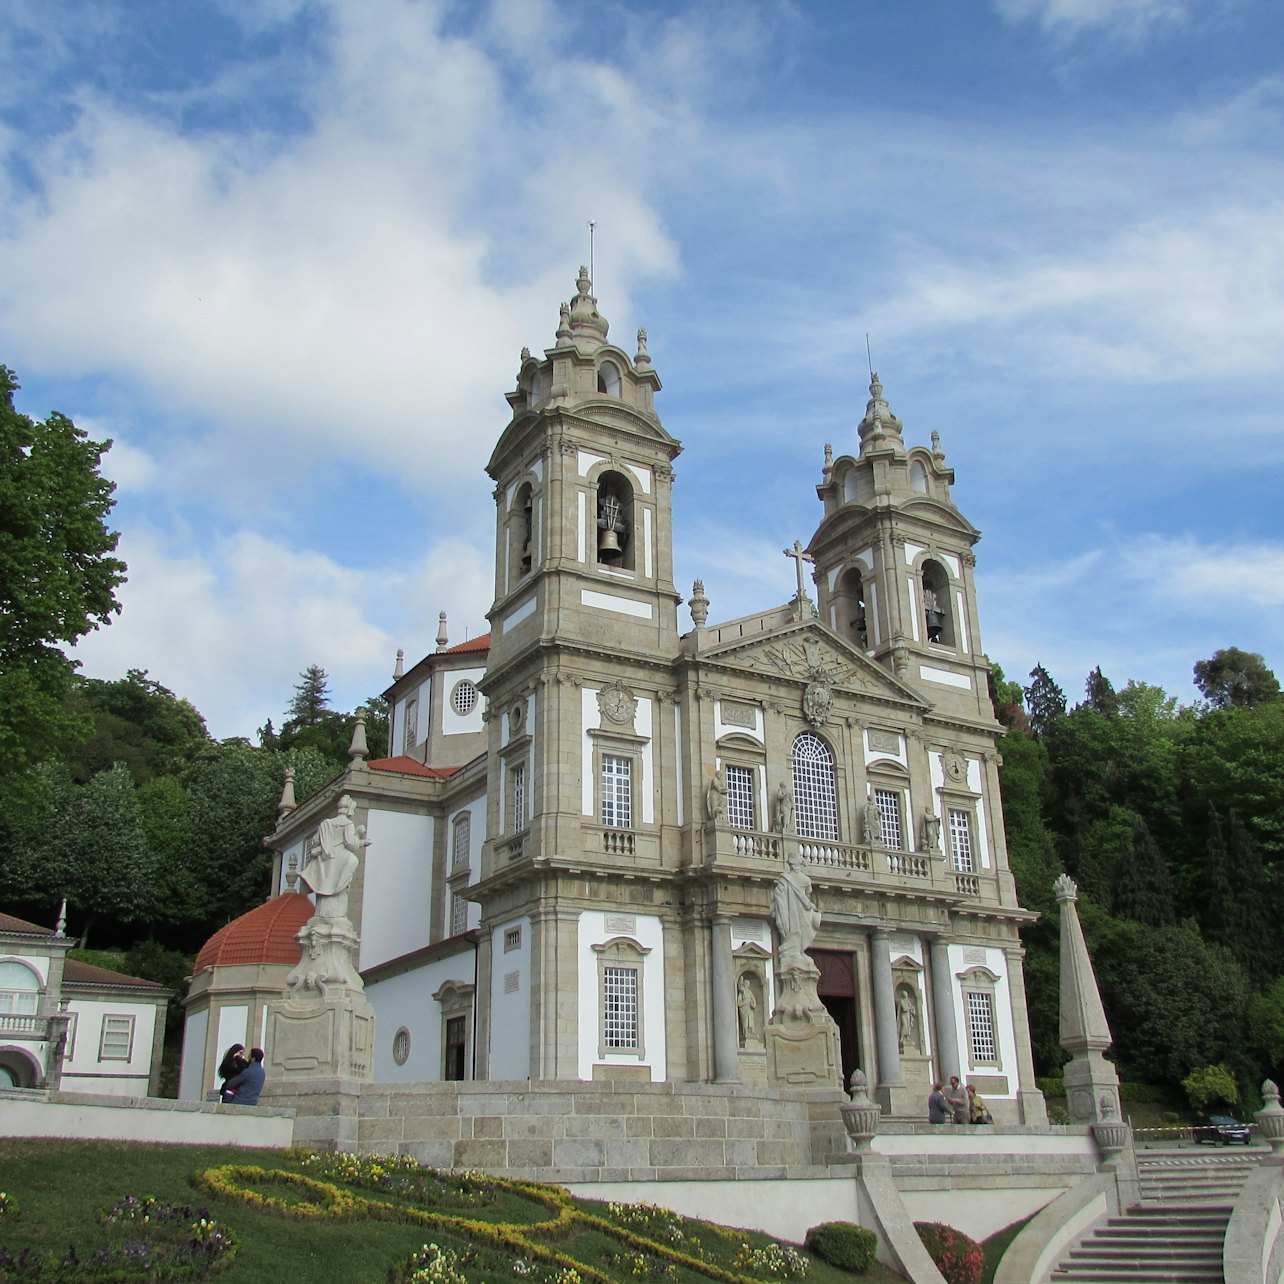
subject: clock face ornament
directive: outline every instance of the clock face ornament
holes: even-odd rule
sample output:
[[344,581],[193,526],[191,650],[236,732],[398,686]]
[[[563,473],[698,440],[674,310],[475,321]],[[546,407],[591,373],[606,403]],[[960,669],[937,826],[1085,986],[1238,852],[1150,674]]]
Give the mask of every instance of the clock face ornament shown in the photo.
[[635,719],[638,703],[629,689],[621,682],[617,681],[606,688],[599,694],[599,707],[603,717],[610,722],[620,726],[631,725]]

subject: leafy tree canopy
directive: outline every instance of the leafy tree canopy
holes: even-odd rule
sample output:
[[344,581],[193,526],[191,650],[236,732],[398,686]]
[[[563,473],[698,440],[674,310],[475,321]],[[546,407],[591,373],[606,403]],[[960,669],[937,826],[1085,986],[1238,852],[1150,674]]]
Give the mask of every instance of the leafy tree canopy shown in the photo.
[[30,769],[54,745],[76,732],[79,720],[64,705],[74,667],[59,648],[91,632],[120,609],[114,592],[124,580],[125,564],[113,556],[119,537],[106,526],[115,486],[98,471],[110,441],[94,442],[67,417],[56,413],[39,422],[15,410],[13,396],[19,385],[12,371],[0,365],[0,777],[12,803],[26,799],[37,786]]
[[1030,725],[1036,737],[1043,739],[1056,719],[1066,712],[1066,699],[1064,693],[1041,664],[1037,664],[1030,672],[1031,684],[1025,688],[1026,710]]
[[1194,683],[1213,707],[1250,706],[1278,699],[1281,695],[1279,682],[1260,654],[1246,652],[1234,647],[1217,650],[1211,658],[1196,662],[1194,666]]
[[324,669],[317,665],[311,665],[301,675],[286,715],[287,726],[304,727],[314,726],[321,722],[326,715],[331,713],[328,676]]

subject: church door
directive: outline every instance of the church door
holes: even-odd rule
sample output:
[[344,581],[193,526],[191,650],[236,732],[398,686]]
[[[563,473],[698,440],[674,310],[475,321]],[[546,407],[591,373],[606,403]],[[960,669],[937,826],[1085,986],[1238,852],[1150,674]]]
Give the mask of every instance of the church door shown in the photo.
[[845,1091],[853,1070],[862,1066],[860,1054],[854,956],[850,953],[835,951],[807,951],[821,973],[817,986],[818,996],[839,1029],[843,1085]]

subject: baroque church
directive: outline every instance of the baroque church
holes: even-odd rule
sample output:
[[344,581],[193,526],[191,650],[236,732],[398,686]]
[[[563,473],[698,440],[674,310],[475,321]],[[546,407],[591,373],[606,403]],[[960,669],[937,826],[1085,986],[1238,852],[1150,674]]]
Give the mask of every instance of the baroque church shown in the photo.
[[[860,1067],[887,1116],[922,1117],[930,1083],[956,1075],[975,1085],[1000,1121],[1045,1122],[1030,1055],[1019,928],[1033,917],[1019,907],[1005,849],[996,743],[974,582],[976,530],[956,508],[941,444],[908,446],[876,375],[852,446],[824,447],[819,522],[808,545],[793,544],[798,590],[788,603],[716,623],[699,580],[685,603],[673,580],[672,500],[678,443],[655,412],[660,383],[640,330],[633,355],[612,344],[585,268],[543,354],[523,350],[509,419],[487,463],[495,504],[494,596],[487,635],[451,647],[443,615],[436,649],[409,667],[399,655],[389,698],[391,757],[370,760],[360,725],[345,774],[299,806],[288,778],[274,835],[273,898],[218,933],[199,953],[189,995],[180,1096],[205,1096],[222,1050],[234,1041],[265,1046],[271,1075],[337,1075],[381,1083],[554,1080],[743,1085],[743,1089],[839,1087]],[[318,831],[333,821],[357,836],[341,896],[310,897]],[[331,1008],[325,1028],[296,1019],[307,997]]]

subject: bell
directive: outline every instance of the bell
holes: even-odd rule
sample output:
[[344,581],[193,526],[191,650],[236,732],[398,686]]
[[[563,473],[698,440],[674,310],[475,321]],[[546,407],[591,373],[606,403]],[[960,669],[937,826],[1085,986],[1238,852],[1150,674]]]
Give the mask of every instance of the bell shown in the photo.
[[599,560],[608,561],[619,559],[622,555],[622,550],[616,530],[603,528],[599,533],[598,556]]

